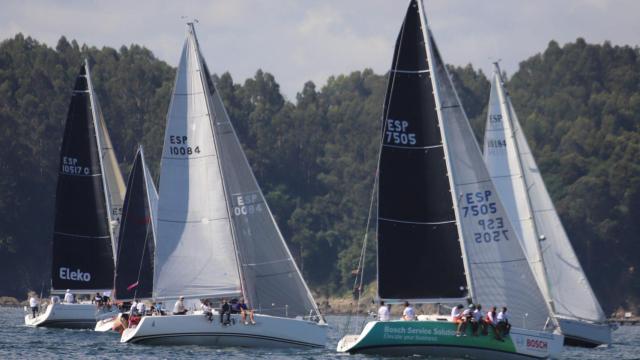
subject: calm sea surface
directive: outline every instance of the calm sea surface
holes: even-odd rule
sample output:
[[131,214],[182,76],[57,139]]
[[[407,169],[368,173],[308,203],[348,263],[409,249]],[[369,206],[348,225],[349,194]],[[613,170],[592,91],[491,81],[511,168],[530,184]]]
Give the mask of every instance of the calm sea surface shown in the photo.
[[[97,333],[87,330],[72,330],[37,328],[31,328],[23,326],[23,312],[21,308],[0,308],[0,359],[94,359],[140,359],[144,358],[175,359],[187,358],[192,359],[218,358],[227,359],[340,359],[344,360],[377,359],[380,357],[358,355],[354,356],[336,353],[335,348],[347,321],[347,316],[329,316],[327,320],[330,324],[329,339],[326,349],[308,350],[268,350],[233,348],[219,349],[196,346],[149,346],[130,344],[119,344],[119,335],[111,333]],[[588,360],[593,359],[640,359],[640,326],[627,326],[618,328],[613,335],[613,346],[606,348],[587,349],[575,348],[565,348],[562,359]]]

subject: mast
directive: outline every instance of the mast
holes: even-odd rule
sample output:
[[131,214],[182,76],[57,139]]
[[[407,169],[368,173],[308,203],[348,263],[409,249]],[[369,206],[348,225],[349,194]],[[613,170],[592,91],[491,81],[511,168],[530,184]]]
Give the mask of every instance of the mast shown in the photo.
[[103,191],[107,208],[108,225],[111,241],[114,265],[115,265],[117,255],[116,248],[115,238],[112,225],[112,220],[111,201],[108,188],[104,178],[105,170],[103,162],[103,153],[102,155],[103,148],[99,134],[100,128],[97,119],[98,119],[97,106],[90,73],[88,58],[85,58],[84,62],[86,71],[87,84],[89,93],[89,98],[91,103],[91,107],[93,122],[99,154],[99,161],[101,173],[101,180],[103,187]]
[[[450,161],[449,149],[444,131],[444,127],[440,124],[440,132],[444,149],[445,160],[447,165],[449,182],[452,193],[452,199],[456,220],[456,225],[458,230],[460,247],[465,270],[465,275],[468,286],[468,298],[473,300],[473,285],[472,278],[470,273],[471,269],[466,255],[466,251],[462,237],[464,236],[460,221],[459,207],[456,194],[456,187],[454,182],[453,168]],[[430,74],[432,74],[431,78],[432,84],[434,90],[433,95],[436,100],[436,110],[438,114],[439,123],[441,123],[443,117],[441,109],[441,102],[434,69],[434,61],[432,53],[433,52],[431,38],[423,2],[424,1],[420,0],[418,2],[423,35],[425,39],[425,45],[427,53]]]
[[533,261],[541,268],[543,277],[542,285],[543,289],[541,289],[546,301],[548,308],[550,317],[556,326],[559,326],[555,317],[555,312],[553,300],[551,297],[551,287],[544,262],[543,253],[540,244],[542,238],[533,215],[534,214],[529,193],[529,188],[526,180],[522,162],[521,153],[518,142],[515,136],[515,129],[513,124],[509,96],[504,90],[504,83],[498,62],[494,62],[494,71],[499,82],[498,90],[502,111],[507,116],[505,116],[510,128],[510,138],[514,145],[516,154],[518,158],[517,164],[520,174],[519,178],[522,182],[526,193],[525,202],[535,237],[535,241],[538,258]]

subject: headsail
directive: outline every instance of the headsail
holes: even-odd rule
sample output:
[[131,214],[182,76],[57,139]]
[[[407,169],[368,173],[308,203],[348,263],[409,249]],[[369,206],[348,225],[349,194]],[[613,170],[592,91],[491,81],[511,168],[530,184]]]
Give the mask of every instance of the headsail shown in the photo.
[[[510,214],[522,223],[522,240],[533,253],[530,261],[544,263],[545,270],[535,274],[543,284],[548,286],[548,296],[552,301],[554,314],[572,318],[594,321],[603,321],[605,317],[575,254],[553,204],[519,123],[510,98],[504,89],[497,65],[492,81],[492,95],[500,95],[500,107],[491,112],[494,116],[488,118],[487,127],[485,131],[485,160],[501,198],[507,204],[516,203],[530,206],[521,210],[522,205],[512,208]],[[508,158],[508,169],[504,162]],[[517,176],[501,177],[510,174]]]
[[158,195],[146,164],[142,147],[137,151],[128,181],[122,216],[122,221],[118,238],[118,252],[115,275],[114,298],[120,300],[152,298],[153,282],[153,264],[155,249],[155,229]]
[[67,288],[77,291],[89,292],[109,289],[113,286],[114,255],[112,245],[112,237],[109,225],[108,203],[105,192],[104,173],[100,158],[100,148],[97,142],[97,120],[95,116],[97,103],[91,99],[95,96],[90,85],[90,76],[88,64],[84,63],[76,80],[68,112],[61,152],[56,197],[55,218],[53,242],[52,279],[52,291],[62,291]]
[[210,108],[207,81],[201,61],[192,24],[187,27],[187,35],[182,51],[168,114],[161,164],[161,175],[154,283],[154,298],[175,298],[179,296],[198,298],[238,295],[241,291],[232,226],[224,186],[219,154],[220,145],[215,143],[212,112]]
[[412,1],[408,9],[397,41],[389,78],[384,109],[382,144],[379,167],[378,206],[378,291],[380,298],[390,300],[408,299],[429,302],[445,302],[462,301],[467,295],[467,285],[451,191],[450,175],[445,159],[444,150],[425,45],[425,41],[421,17],[416,1]]
[[97,130],[101,150],[101,154],[108,199],[109,210],[112,232],[114,236],[114,253],[117,253],[117,237],[119,233],[119,227],[126,188],[124,182],[114,150],[97,97],[95,98],[96,108],[96,113],[98,125]]
[[515,140],[512,124],[512,115],[509,108],[508,98],[502,86],[502,81],[499,66],[495,62],[491,85],[487,121],[484,143],[484,160],[502,202],[514,228],[517,232],[539,287],[547,303],[551,300],[544,267],[541,256],[537,230],[533,217],[529,199],[527,195],[527,187],[518,153],[518,145]]
[[548,315],[544,299],[537,286],[529,265],[516,233],[513,229],[484,164],[481,153],[469,123],[432,35],[428,27],[426,17],[422,8],[422,2],[417,2],[421,13],[422,29],[426,42],[426,46],[440,127],[450,176],[453,183],[452,193],[459,229],[463,244],[463,252],[473,300],[486,306],[508,306],[513,324],[531,329],[542,329],[545,325]]

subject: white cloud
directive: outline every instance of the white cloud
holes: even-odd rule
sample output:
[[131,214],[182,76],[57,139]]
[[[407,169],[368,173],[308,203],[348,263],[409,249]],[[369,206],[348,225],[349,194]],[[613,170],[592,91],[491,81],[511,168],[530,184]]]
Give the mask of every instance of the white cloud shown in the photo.
[[[200,20],[197,29],[204,54],[213,71],[219,73],[230,71],[237,82],[252,76],[258,68],[272,72],[288,97],[293,100],[305,81],[312,80],[320,85],[325,84],[326,77],[370,67],[380,74],[388,69],[394,43],[408,0],[216,0],[168,1],[140,0],[84,1],[10,0],[3,2],[0,14],[0,39],[10,38],[20,31],[54,47],[61,34],[89,45],[118,47],[135,43],[148,47],[161,59],[175,66],[184,36],[184,16]],[[609,1],[599,0],[549,0],[527,1],[499,0],[488,1],[462,0],[425,0],[430,23],[446,62],[458,65],[470,63],[489,72],[491,59],[503,58],[502,65],[510,74],[517,70],[518,62],[545,49],[552,38],[562,44],[583,36],[588,42],[599,43],[609,39],[613,44],[638,46],[640,39],[640,23],[635,19],[640,10],[640,1],[628,0]]]

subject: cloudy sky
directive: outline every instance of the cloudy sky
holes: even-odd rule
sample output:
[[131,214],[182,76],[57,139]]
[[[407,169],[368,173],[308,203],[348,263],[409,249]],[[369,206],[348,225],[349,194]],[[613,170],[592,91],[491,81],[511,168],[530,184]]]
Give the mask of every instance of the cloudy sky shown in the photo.
[[[237,82],[253,75],[258,68],[273,73],[287,98],[293,99],[306,80],[311,80],[320,85],[324,84],[328,76],[369,68],[383,74],[389,66],[395,39],[409,0],[215,0],[177,1],[121,0],[98,1],[94,0],[3,0],[0,9],[0,39],[12,37],[19,32],[54,46],[61,35],[89,45],[118,47],[135,43],[148,47],[161,59],[175,66],[184,37],[184,16],[199,19],[197,30],[202,49],[212,71],[218,73],[229,71]],[[510,74],[517,70],[519,62],[543,50],[552,38],[562,44],[582,37],[592,44],[609,40],[615,45],[639,46],[640,40],[640,0],[425,0],[429,21],[446,62],[457,65],[470,63],[488,72],[492,59],[502,59],[502,67]]]

